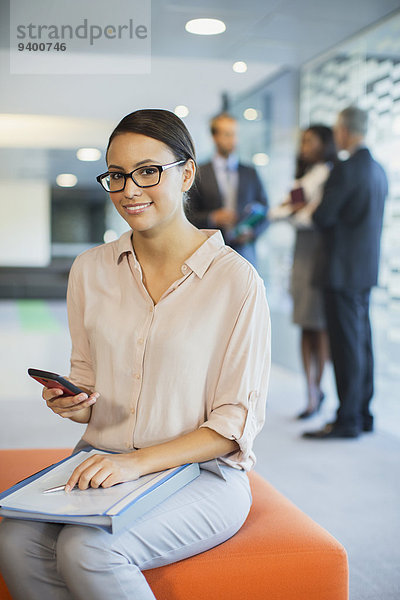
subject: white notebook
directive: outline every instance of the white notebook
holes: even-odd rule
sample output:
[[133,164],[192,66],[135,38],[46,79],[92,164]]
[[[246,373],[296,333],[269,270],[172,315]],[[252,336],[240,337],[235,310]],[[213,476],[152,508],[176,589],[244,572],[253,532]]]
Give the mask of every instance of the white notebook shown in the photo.
[[100,527],[114,533],[127,526],[143,514],[167,498],[199,475],[199,464],[192,463],[143,476],[136,480],[120,484],[107,488],[80,490],[76,488],[68,493],[63,491],[46,494],[42,493],[47,489],[65,484],[73,470],[86,459],[95,454],[107,454],[107,452],[93,450],[89,452],[82,451],[22,481],[0,495],[0,516],[15,518],[50,522],[71,523]]

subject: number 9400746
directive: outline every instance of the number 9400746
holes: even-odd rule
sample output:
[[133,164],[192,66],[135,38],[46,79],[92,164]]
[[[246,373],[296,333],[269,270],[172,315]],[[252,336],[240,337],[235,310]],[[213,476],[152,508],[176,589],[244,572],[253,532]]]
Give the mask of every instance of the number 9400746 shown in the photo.
[[41,52],[50,51],[66,51],[66,44],[57,42],[58,43],[42,42],[39,43],[35,42],[29,42],[25,44],[23,43],[18,43],[18,51],[32,51],[36,52],[37,51]]

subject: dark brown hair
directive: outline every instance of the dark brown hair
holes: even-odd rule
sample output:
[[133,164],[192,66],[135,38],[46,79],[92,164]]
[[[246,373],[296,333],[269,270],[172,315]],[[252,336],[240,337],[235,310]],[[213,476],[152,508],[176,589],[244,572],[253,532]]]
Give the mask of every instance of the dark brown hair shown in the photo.
[[107,148],[106,157],[112,140],[118,135],[124,133],[137,133],[161,141],[170,148],[177,160],[185,160],[192,159],[196,165],[196,158],[194,144],[190,134],[182,120],[173,113],[167,110],[157,109],[141,109],[133,112],[125,116],[119,123],[113,131],[110,136]]
[[[310,131],[318,137],[322,143],[321,162],[330,163],[334,165],[337,161],[337,153],[332,128],[319,124],[313,124],[306,128],[303,132]],[[296,173],[295,177],[298,178],[302,177],[310,166],[310,164],[305,161],[300,156],[297,158]]]

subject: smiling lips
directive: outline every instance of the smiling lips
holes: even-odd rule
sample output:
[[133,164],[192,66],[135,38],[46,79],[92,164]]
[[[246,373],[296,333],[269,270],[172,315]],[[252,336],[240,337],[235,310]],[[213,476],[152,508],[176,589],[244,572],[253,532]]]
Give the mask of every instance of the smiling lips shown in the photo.
[[123,208],[130,215],[136,215],[141,213],[146,210],[149,206],[153,204],[153,202],[147,202],[145,203],[138,203],[125,205]]

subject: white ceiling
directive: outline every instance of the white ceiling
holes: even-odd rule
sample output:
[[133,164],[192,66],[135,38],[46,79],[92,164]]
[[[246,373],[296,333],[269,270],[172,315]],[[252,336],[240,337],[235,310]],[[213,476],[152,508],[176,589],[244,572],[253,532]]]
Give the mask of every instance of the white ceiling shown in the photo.
[[[8,50],[8,1],[0,0],[0,74],[1,80],[0,113],[56,116],[81,119],[82,136],[87,123],[88,144],[93,126],[88,119],[98,119],[99,129],[108,130],[125,114],[141,107],[160,107],[172,110],[178,104],[185,104],[191,110],[186,122],[200,148],[205,148],[209,142],[206,124],[209,117],[221,109],[221,93],[237,94],[253,87],[267,78],[287,68],[295,68],[399,8],[399,0],[178,0],[152,0],[152,70],[150,75],[97,76],[93,75],[10,75]],[[222,19],[226,24],[226,32],[218,36],[195,36],[186,32],[184,26],[187,20],[196,17],[213,17]],[[73,127],[60,129],[50,126],[46,121],[48,138],[38,146],[62,149],[80,145],[73,135]],[[249,67],[246,74],[235,74],[231,67],[235,60],[245,60]],[[26,148],[32,145],[28,140],[39,140],[40,134],[34,134],[28,129],[18,145]],[[0,138],[0,147],[5,148],[14,145],[11,134]],[[98,136],[93,135],[93,144],[98,144]],[[17,0],[31,3],[32,0]]]
[[[191,0],[177,0],[173,2],[162,0],[152,0],[152,49],[153,55],[202,57],[233,60],[264,61],[280,66],[285,65],[297,66],[380,19],[400,7],[398,0],[202,0],[198,2]],[[206,39],[186,33],[184,27],[187,20],[197,17],[210,17],[222,19],[228,26],[224,34]]]

